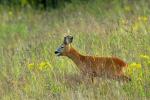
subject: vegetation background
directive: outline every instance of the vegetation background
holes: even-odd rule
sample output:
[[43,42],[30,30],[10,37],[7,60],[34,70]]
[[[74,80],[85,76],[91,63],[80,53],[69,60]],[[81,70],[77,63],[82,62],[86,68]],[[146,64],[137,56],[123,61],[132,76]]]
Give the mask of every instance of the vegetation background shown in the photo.
[[[104,100],[108,100],[112,99],[117,100],[146,100],[150,99],[150,0],[0,0],[0,100]],[[117,56],[129,63],[129,67],[123,71],[132,78],[132,82],[126,83],[126,84],[112,80],[103,80],[99,78],[93,84],[88,81],[88,79],[83,80],[75,64],[69,59],[65,57],[57,57],[54,53],[55,49],[62,43],[64,36],[69,34],[74,36],[73,46],[81,53],[86,55],[105,56]]]

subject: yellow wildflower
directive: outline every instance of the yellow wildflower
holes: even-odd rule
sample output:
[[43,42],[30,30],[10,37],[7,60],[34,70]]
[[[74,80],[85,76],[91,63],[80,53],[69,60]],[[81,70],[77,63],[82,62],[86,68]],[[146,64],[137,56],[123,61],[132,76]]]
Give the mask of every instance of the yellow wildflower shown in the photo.
[[133,67],[136,66],[136,63],[134,62],[129,65],[129,66]]
[[141,64],[136,64],[136,68],[140,69],[141,68]]
[[147,55],[145,55],[141,54],[140,57],[144,59],[148,59],[149,61],[150,57]]
[[35,64],[33,63],[29,63],[28,65],[28,69],[30,69],[30,70],[34,68]]
[[138,19],[140,21],[144,21],[144,22],[148,21],[148,17],[146,16],[139,16]]
[[145,21],[145,23],[148,19],[148,17],[144,16],[143,17],[143,21]]
[[47,62],[42,61],[39,65],[39,69],[42,70],[48,67],[46,66],[48,65]]
[[141,64],[140,63],[136,63],[134,62],[132,63],[128,66],[134,67],[139,69],[140,67],[141,69]]
[[41,62],[40,65],[42,67],[46,66],[48,64],[45,62]]

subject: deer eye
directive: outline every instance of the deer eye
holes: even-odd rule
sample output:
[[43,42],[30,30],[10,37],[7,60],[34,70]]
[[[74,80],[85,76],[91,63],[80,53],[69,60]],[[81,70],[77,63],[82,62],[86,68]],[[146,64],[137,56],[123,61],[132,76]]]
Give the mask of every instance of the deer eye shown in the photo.
[[61,48],[64,48],[64,46],[61,46]]

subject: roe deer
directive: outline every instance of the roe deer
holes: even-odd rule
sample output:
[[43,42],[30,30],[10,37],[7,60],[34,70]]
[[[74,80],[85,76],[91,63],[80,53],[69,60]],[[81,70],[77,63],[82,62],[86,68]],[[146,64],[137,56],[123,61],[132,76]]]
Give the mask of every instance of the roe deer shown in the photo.
[[55,52],[56,55],[59,56],[66,56],[70,58],[77,66],[84,75],[89,75],[91,78],[93,82],[93,78],[97,76],[101,77],[105,77],[107,78],[127,81],[131,81],[131,79],[125,75],[124,76],[123,69],[125,67],[127,67],[127,63],[126,63],[122,60],[116,57],[102,57],[86,56],[81,54],[74,49],[71,44],[73,40],[73,37],[68,35],[69,36],[64,37],[64,39],[63,43],[59,46]]

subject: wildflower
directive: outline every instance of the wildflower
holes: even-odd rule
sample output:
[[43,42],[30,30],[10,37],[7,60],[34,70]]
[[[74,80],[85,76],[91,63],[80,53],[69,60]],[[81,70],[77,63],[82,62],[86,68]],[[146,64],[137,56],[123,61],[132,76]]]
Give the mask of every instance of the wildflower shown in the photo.
[[133,67],[136,66],[136,63],[134,62],[129,65],[129,66]]
[[145,16],[143,16],[143,21],[147,22],[146,21],[149,19]]
[[46,66],[48,64],[45,62],[41,62],[40,65],[42,67]]
[[39,65],[39,69],[42,70],[46,68],[47,64],[46,62],[42,61]]
[[35,64],[34,63],[30,63],[29,65],[28,63],[28,69],[32,70],[34,68]]
[[139,63],[135,63],[135,62],[129,65],[132,67],[136,67],[134,68],[140,69],[141,68],[141,64]]
[[148,21],[148,17],[146,16],[139,16],[138,19],[140,21],[144,21],[144,22]]
[[136,68],[140,69],[141,68],[141,64],[136,64]]
[[149,60],[150,58],[148,55],[145,55],[141,54],[140,56],[141,58]]

